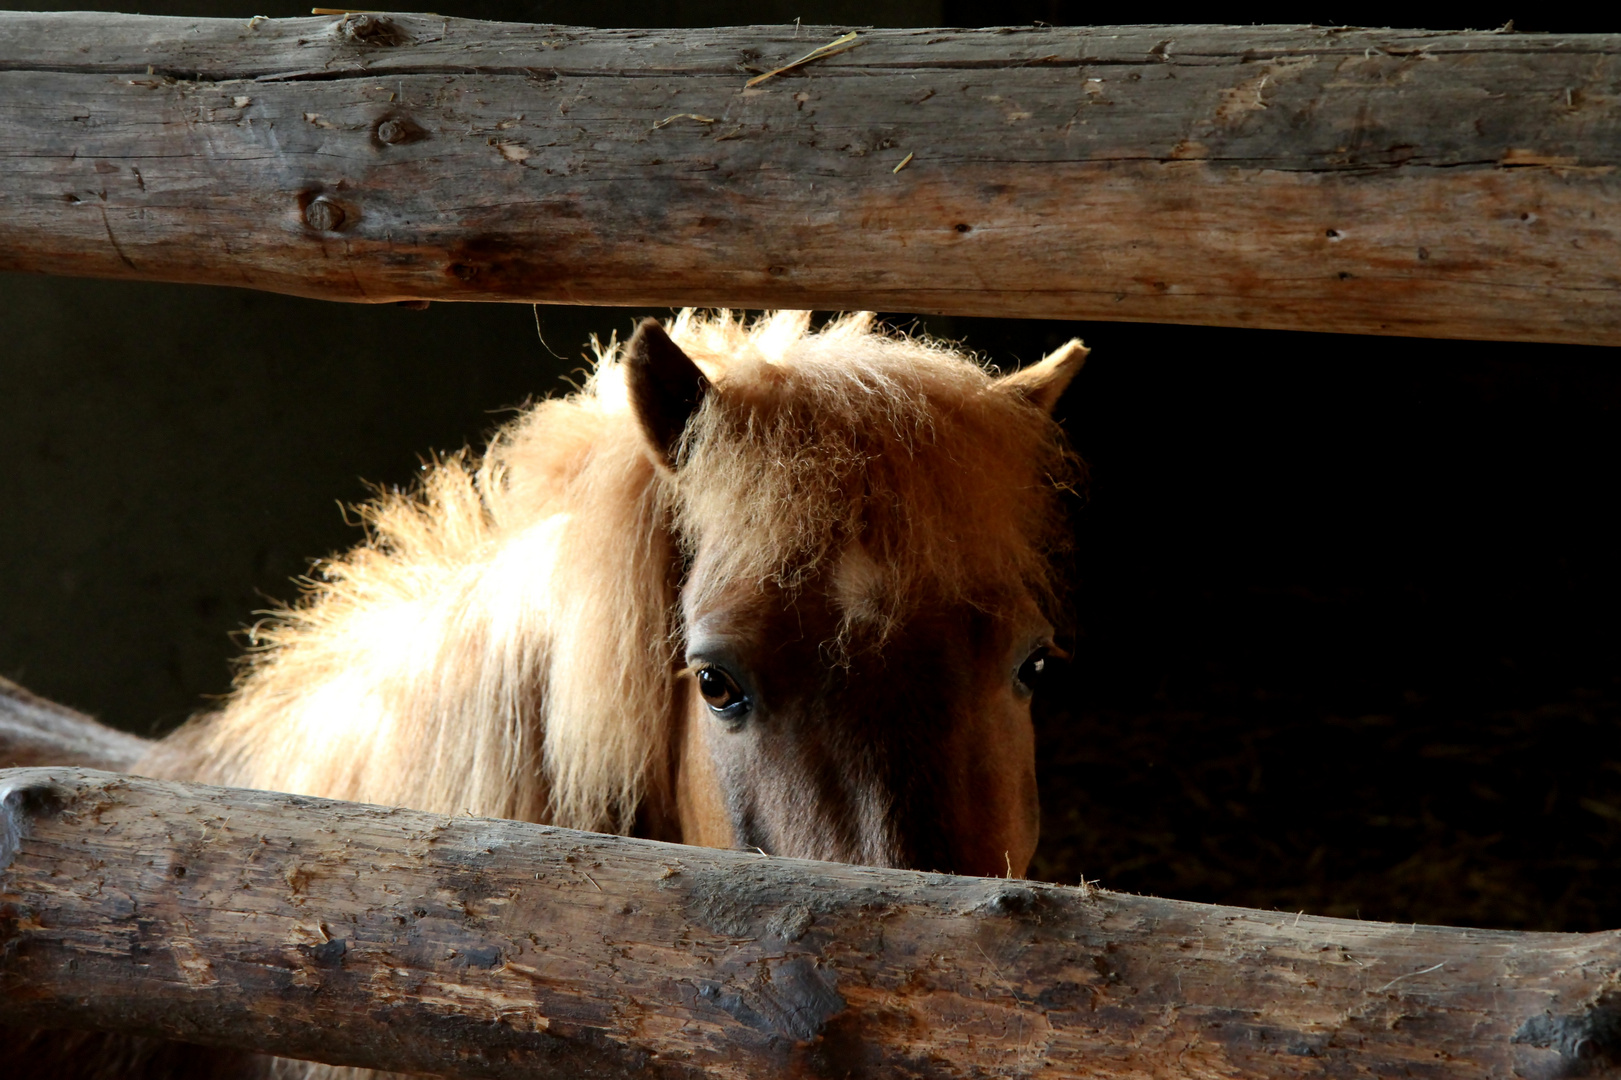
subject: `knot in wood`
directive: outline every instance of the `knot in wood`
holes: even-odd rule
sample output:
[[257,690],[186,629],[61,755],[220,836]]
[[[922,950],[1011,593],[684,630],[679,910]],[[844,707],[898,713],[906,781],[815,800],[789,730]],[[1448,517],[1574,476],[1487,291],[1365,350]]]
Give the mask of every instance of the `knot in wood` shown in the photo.
[[385,146],[395,146],[407,144],[427,138],[429,133],[407,115],[398,113],[381,117],[376,123],[373,134],[377,144]]
[[335,231],[341,228],[346,218],[343,208],[334,202],[323,197],[317,197],[307,204],[304,211],[305,222],[311,229],[324,232]]
[[992,895],[983,902],[979,909],[986,914],[1008,916],[1024,915],[1033,912],[1038,905],[1038,897],[1034,891],[1024,887],[1011,886],[998,888]]
[[1611,1073],[1621,1066],[1621,994],[1607,993],[1583,1009],[1565,1014],[1547,1013],[1529,1018],[1517,1030],[1511,1042],[1557,1052],[1558,1062],[1545,1063],[1542,1073],[1549,1077],[1576,1077]]
[[343,18],[334,29],[346,40],[356,44],[379,46],[391,46],[400,44],[405,40],[405,36],[399,27],[389,19],[373,13],[351,13]]

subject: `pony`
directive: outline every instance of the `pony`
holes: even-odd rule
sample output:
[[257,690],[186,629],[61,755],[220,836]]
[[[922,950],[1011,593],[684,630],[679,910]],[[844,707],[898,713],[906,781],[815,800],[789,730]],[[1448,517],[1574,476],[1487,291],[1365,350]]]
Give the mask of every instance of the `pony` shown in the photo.
[[136,769],[152,775],[542,823],[798,857],[984,875],[1024,872],[1038,831],[1030,695],[1052,652],[1053,554],[1064,538],[1057,499],[1075,465],[1050,411],[1087,354],[1077,340],[1023,371],[1000,377],[940,344],[876,331],[872,314],[843,316],[812,333],[809,312],[777,312],[755,321],[687,310],[668,327],[646,319],[626,344],[594,342],[597,364],[580,391],[534,405],[494,435],[481,459],[457,453],[427,465],[416,492],[384,495],[361,509],[369,541],[320,565],[303,601],[252,630],[254,650],[230,700],[158,744]]
[[251,630],[249,654],[230,698],[151,747],[131,770],[148,775],[543,823],[786,856],[982,875],[1023,875],[1039,834],[1031,696],[1053,656],[1054,557],[1065,538],[1060,500],[1080,468],[1051,412],[1087,354],[1076,340],[1024,370],[1002,375],[939,343],[876,329],[872,314],[844,315],[813,331],[807,312],[778,312],[755,320],[683,310],[669,325],[645,319],[627,342],[594,343],[596,366],[578,391],[532,405],[494,435],[482,455],[452,454],[427,463],[416,490],[381,494],[361,510],[367,541],[316,566],[301,600]]

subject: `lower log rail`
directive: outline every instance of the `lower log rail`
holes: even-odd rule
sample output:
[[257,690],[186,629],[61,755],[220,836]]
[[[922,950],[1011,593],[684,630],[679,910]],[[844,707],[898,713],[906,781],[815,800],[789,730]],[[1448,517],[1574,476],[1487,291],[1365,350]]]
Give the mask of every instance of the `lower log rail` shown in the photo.
[[352,1065],[462,1077],[799,1075],[956,1077],[1613,1076],[1621,1062],[1621,936],[1505,932],[1371,923],[1211,906],[1033,883],[824,864],[670,845],[535,826],[54,767],[0,771],[0,1024],[117,1030]]

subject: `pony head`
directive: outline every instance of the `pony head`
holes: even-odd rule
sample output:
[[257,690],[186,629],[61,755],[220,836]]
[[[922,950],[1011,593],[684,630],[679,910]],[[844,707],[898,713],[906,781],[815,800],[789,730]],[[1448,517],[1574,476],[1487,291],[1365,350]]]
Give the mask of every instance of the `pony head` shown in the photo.
[[619,358],[630,403],[660,477],[680,561],[671,799],[683,841],[709,846],[748,847],[779,855],[987,875],[1024,872],[1039,831],[1030,699],[1052,653],[1050,557],[1063,538],[1056,498],[1073,466],[1050,410],[1086,356],[1078,341],[1013,376],[995,377],[970,360],[934,344],[873,333],[870,315],[847,316],[812,334],[805,313],[780,313],[749,327],[724,314],[706,319],[685,312],[669,329],[644,321]]
[[580,392],[536,404],[498,433],[482,459],[453,454],[427,467],[418,491],[383,494],[362,509],[369,541],[322,564],[303,601],[254,628],[255,651],[230,700],[162,742],[140,765],[148,774],[517,819],[805,857],[981,874],[1022,873],[1034,847],[1038,825],[1030,697],[1051,652],[1049,556],[1062,539],[1057,497],[1074,465],[1049,411],[1085,355],[1077,342],[1028,369],[1000,378],[948,348],[873,331],[870,316],[848,316],[812,333],[805,313],[782,313],[754,323],[684,313],[666,329],[649,320],[625,346],[611,342]]

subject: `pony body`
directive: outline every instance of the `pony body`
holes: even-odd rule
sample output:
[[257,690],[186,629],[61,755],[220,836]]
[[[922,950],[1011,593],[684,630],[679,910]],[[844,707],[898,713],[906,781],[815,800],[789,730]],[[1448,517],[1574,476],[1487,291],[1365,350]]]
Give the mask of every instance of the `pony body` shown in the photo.
[[[847,316],[812,334],[807,313],[778,313],[749,326],[724,312],[645,327],[629,345],[599,348],[595,373],[571,396],[540,402],[497,433],[479,460],[462,453],[427,465],[419,491],[384,496],[362,509],[369,541],[320,566],[303,602],[254,630],[255,648],[232,698],[159,744],[139,769],[154,775],[643,835],[689,842],[769,844],[778,853],[909,863],[920,857],[885,839],[916,733],[862,764],[861,747],[891,716],[924,723],[920,708],[957,717],[934,739],[959,759],[985,758],[989,745],[1028,789],[1007,796],[1030,834],[996,856],[1019,872],[1034,845],[1033,751],[1017,676],[1050,632],[1040,614],[1051,594],[1047,559],[1057,539],[1055,492],[1066,483],[1071,461],[1048,411],[1085,354],[1076,342],[1034,368],[999,379],[965,357],[925,342],[874,333],[870,316]],[[702,650],[759,655],[738,661],[749,705],[781,728],[797,730],[792,751],[725,750],[728,730],[709,693],[732,664]],[[663,340],[688,392],[665,385],[648,351]],[[946,664],[961,676],[949,701],[930,688],[954,682],[930,670]],[[818,840],[783,821],[868,839]],[[817,826],[816,801],[843,808]],[[851,788],[836,775],[845,765],[865,779]],[[800,781],[774,781],[772,769],[799,769]],[[862,702],[883,697],[885,712],[868,716]],[[924,867],[990,872],[975,864]]]

